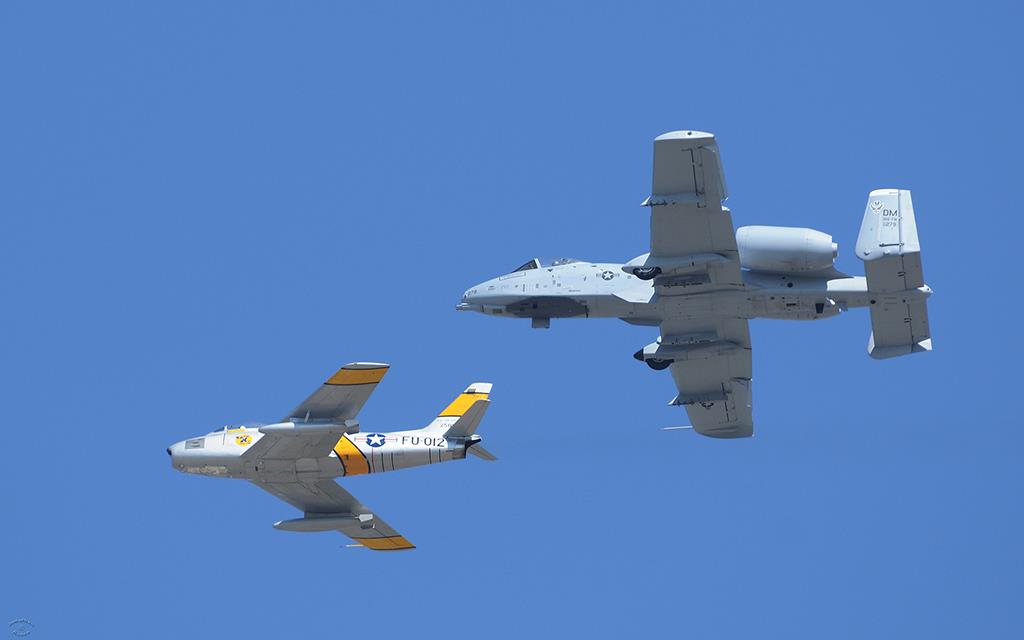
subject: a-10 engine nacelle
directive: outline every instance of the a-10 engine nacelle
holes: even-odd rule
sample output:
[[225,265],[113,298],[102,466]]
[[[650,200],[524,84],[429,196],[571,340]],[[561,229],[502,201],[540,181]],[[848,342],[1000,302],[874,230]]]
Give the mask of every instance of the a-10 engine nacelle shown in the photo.
[[838,245],[832,241],[832,237],[822,232],[806,228],[763,226],[746,226],[738,229],[736,235],[739,257],[742,266],[753,271],[780,273],[804,273],[818,271],[832,267],[838,251]]

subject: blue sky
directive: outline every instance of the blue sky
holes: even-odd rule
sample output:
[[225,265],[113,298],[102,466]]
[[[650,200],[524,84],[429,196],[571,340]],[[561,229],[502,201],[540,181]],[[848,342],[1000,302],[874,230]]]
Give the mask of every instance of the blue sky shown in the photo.
[[[1021,143],[1020,9],[1008,4],[562,3],[450,3],[431,7],[390,3],[7,3],[0,7],[0,284],[3,294],[0,371],[4,414],[2,613],[34,622],[34,637],[293,637],[300,633],[468,636],[694,634],[698,637],[1011,637],[1022,632],[1021,422],[1012,400],[1019,385],[1016,274]],[[931,302],[934,353],[876,363],[866,356],[869,320],[862,309],[821,323],[753,322],[755,438],[723,442],[658,429],[685,422],[669,374],[652,372],[629,357],[657,334],[616,321],[553,321],[551,330],[453,311],[463,289],[541,254],[621,262],[646,251],[652,138],[678,127],[717,133],[737,224],[805,225],[834,234],[844,270],[862,272],[851,251],[869,189],[895,186],[913,189]],[[245,483],[184,476],[170,470],[164,447],[228,422],[278,419],[345,361],[390,361],[392,370],[360,417],[369,430],[422,426],[470,381],[494,381],[494,402],[481,431],[499,463],[467,462],[345,481],[345,485],[420,547],[402,555],[349,550],[341,536],[286,534],[269,525],[297,512]]]

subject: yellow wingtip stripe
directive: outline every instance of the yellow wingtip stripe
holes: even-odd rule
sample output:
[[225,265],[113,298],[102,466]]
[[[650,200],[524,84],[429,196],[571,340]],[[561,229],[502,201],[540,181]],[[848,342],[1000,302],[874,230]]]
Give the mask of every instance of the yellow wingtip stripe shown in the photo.
[[330,385],[347,385],[379,383],[388,370],[387,366],[369,369],[351,369],[343,368],[339,370],[330,378],[324,383]]
[[476,401],[488,399],[489,394],[481,393],[462,393],[449,405],[439,414],[439,417],[461,417]]
[[411,544],[407,539],[400,535],[394,536],[366,538],[352,538],[356,541],[369,549],[386,551],[414,549],[415,545]]

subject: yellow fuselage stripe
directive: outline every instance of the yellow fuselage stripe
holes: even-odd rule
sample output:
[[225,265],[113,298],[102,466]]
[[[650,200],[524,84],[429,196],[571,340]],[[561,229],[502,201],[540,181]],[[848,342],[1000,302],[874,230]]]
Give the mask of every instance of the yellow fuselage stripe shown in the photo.
[[347,436],[343,436],[335,445],[334,450],[342,464],[344,468],[345,476],[365,474],[369,474],[369,466],[366,458],[353,442],[350,441]]

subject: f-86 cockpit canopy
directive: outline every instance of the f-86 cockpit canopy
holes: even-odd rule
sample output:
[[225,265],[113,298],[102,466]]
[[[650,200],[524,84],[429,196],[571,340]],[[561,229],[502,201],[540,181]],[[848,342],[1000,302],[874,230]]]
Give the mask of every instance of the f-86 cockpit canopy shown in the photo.
[[240,424],[229,424],[213,430],[206,435],[213,435],[228,431],[235,431],[243,429],[250,429],[265,426],[265,424],[261,422],[256,423]]
[[581,262],[575,258],[561,257],[555,258],[535,258],[522,265],[513,271],[513,273],[541,268],[548,268]]

